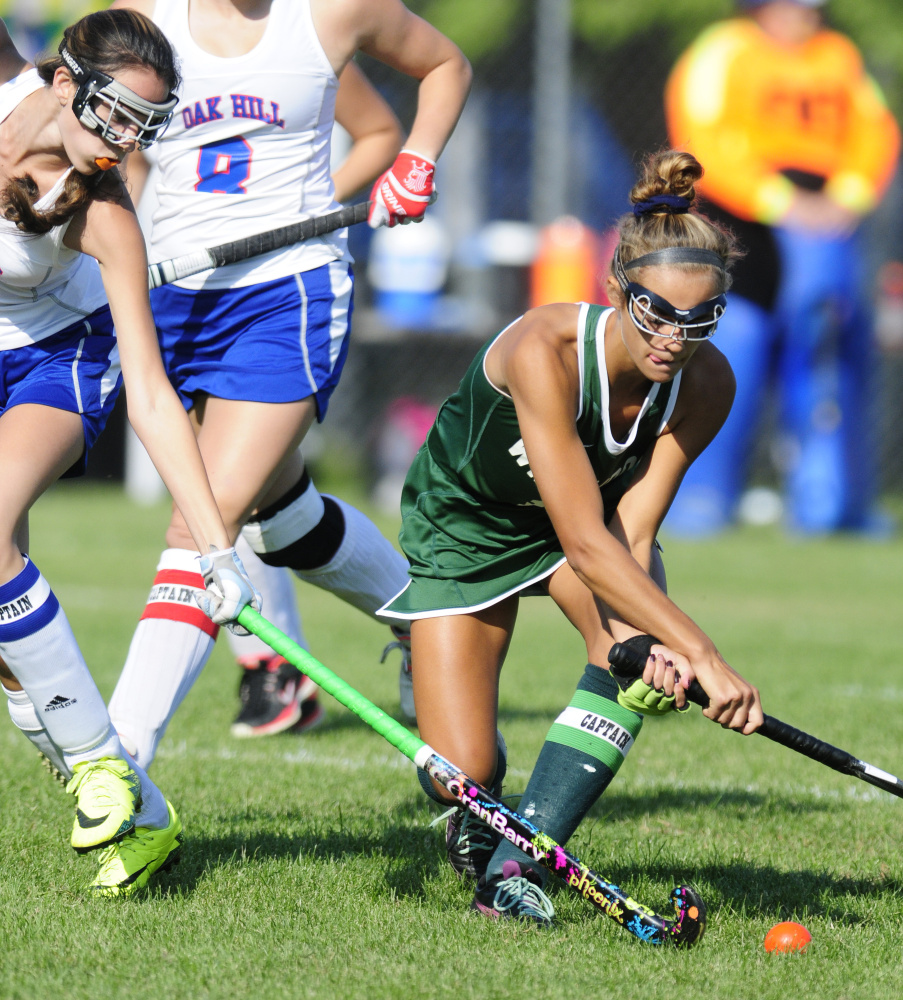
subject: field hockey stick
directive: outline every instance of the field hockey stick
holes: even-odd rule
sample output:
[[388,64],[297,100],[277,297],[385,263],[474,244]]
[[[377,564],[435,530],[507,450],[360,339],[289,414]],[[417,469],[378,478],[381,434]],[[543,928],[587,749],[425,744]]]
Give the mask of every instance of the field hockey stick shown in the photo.
[[151,265],[148,269],[149,288],[153,289],[200,272],[257,256],[296,243],[319,236],[365,221],[372,202],[362,202],[324,215],[241,239],[196,251]]
[[[903,797],[903,782],[893,775],[861,760],[849,753],[766,714],[763,725],[755,732],[771,740],[844,774],[851,775],[885,790],[899,797]],[[640,652],[616,642],[609,655],[612,673],[616,680],[631,681],[642,675],[646,660]],[[695,678],[687,690],[687,698],[706,709],[709,705],[709,697]]]
[[562,880],[566,886],[589,901],[613,921],[646,943],[689,947],[701,938],[705,928],[705,906],[694,889],[684,885],[674,887],[670,897],[677,919],[665,918],[634,900],[616,885],[598,875],[565,849],[438,753],[411,731],[366,698],[250,607],[244,607],[238,618],[239,623],[252,632],[370,726],[393,746],[446,788],[457,800],[503,837],[509,840]]

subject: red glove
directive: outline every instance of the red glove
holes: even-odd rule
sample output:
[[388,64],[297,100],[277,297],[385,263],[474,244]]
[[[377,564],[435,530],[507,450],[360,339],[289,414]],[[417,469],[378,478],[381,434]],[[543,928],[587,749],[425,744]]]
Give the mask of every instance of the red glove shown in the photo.
[[368,217],[368,224],[372,229],[384,225],[390,228],[400,223],[418,222],[422,220],[426,207],[435,200],[436,194],[433,184],[435,161],[410,150],[403,149],[398,155],[392,167],[376,181],[371,193],[372,203]]

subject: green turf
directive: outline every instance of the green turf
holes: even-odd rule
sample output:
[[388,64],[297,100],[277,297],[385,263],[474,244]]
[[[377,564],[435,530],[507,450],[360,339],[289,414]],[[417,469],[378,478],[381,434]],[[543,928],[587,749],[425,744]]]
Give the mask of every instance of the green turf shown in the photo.
[[[903,995],[900,801],[867,784],[829,771],[763,739],[723,732],[698,714],[650,721],[619,775],[572,841],[574,852],[650,906],[663,909],[673,884],[693,880],[710,906],[709,931],[699,948],[683,953],[646,948],[574,896],[557,894],[557,926],[549,933],[487,922],[467,913],[471,893],[443,862],[439,828],[415,781],[412,765],[347,711],[330,701],[328,723],[308,736],[236,742],[227,731],[236,707],[237,674],[223,641],[162,744],[153,774],[182,815],[188,837],[182,865],[137,901],[102,901],[87,897],[93,861],[75,856],[66,843],[73,804],[43,773],[29,745],[9,723],[2,727],[0,902],[0,998],[274,998],[293,997],[773,998],[783,1000],[870,1000]],[[665,540],[672,595],[711,633],[730,662],[760,686],[767,711],[895,773],[903,772],[903,686],[898,649],[903,543],[866,543],[845,539],[793,543],[773,529],[753,529],[695,546]],[[58,488],[40,502],[32,515],[32,553],[66,607],[101,689],[108,696],[147,593],[167,511],[132,507],[114,489],[77,485]],[[548,600],[529,599],[503,675],[501,714],[512,761],[506,791],[521,790],[552,717],[565,704],[583,668],[582,645]],[[380,705],[397,713],[396,658],[389,667],[377,662],[388,631],[309,587],[299,592],[314,655]],[[761,944],[768,927],[783,918],[803,921],[815,939],[806,955],[766,955]]]

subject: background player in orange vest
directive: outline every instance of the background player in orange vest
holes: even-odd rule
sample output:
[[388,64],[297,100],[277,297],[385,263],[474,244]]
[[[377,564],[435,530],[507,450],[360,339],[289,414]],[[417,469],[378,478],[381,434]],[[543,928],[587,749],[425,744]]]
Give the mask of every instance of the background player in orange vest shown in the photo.
[[738,265],[729,309],[719,329],[719,345],[731,361],[738,383],[736,402],[721,433],[688,474],[669,515],[669,529],[694,536],[715,531],[732,521],[746,479],[751,451],[768,381],[774,371],[780,384],[780,426],[788,438],[786,480],[788,523],[797,531],[812,533],[847,529],[872,532],[883,527],[874,510],[875,479],[870,430],[871,321],[863,295],[862,260],[857,232],[861,219],[875,208],[891,179],[899,148],[899,129],[851,40],[825,26],[819,8],[824,0],[740,0],[745,15],[710,26],[677,62],[666,87],[666,107],[671,143],[692,151],[707,167],[701,190],[711,216],[730,225],[748,252]]

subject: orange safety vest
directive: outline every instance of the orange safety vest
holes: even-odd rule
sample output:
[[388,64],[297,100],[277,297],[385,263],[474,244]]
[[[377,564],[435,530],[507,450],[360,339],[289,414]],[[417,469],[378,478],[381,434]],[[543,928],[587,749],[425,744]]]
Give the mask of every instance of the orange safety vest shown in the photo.
[[824,178],[824,193],[840,205],[864,214],[875,206],[892,179],[901,135],[878,87],[865,70],[858,50],[846,36],[823,29],[801,46],[784,46],[768,36],[752,20],[740,18],[719,23],[704,31],[678,61],[669,78],[664,97],[671,145],[692,152],[706,169],[699,193],[739,218],[771,224],[783,217],[794,195],[794,185],[781,171],[798,170]]

